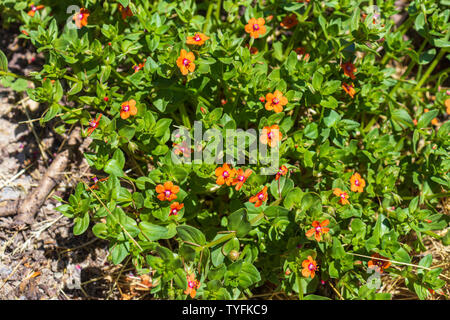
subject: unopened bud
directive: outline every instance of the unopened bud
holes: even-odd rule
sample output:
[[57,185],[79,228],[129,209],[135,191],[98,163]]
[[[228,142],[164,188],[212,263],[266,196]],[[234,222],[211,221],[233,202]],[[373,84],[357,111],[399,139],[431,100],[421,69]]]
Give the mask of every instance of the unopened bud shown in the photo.
[[231,250],[229,253],[228,258],[229,256],[230,260],[235,261],[239,258],[240,254],[239,252],[235,250]]

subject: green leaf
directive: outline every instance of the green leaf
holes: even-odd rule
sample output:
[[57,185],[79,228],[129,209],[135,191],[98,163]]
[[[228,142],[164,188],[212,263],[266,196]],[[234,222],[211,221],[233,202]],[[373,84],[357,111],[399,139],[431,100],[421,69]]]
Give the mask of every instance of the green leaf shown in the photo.
[[90,218],[88,210],[80,215],[74,219],[74,226],[73,231],[74,235],[80,235],[84,233],[87,229],[89,226]]
[[228,226],[227,226],[229,231],[236,231],[236,234],[238,237],[242,237],[246,235],[251,229],[251,225],[247,217],[246,211],[243,207],[228,216]]
[[96,237],[103,239],[106,239],[108,235],[107,230],[108,229],[105,223],[98,223],[93,226],[92,231]]
[[314,122],[312,122],[305,127],[304,131],[304,135],[310,139],[316,139],[318,136],[318,124]]
[[429,268],[431,266],[432,262],[432,254],[428,254],[419,261],[419,265],[424,267],[428,267]]
[[252,264],[248,262],[244,262],[238,276],[239,286],[244,289],[245,289],[256,283],[261,280],[261,277],[259,272],[256,267]]
[[171,233],[169,228],[165,226],[156,225],[149,222],[144,221],[139,224],[139,227],[144,234],[146,239],[152,241],[156,241],[162,239],[169,239],[173,237],[174,235],[172,231]]
[[449,229],[446,233],[446,234],[442,239],[442,243],[446,246],[450,245],[450,231]]
[[436,49],[434,48],[432,48],[423,53],[419,56],[419,64],[423,65],[426,64],[430,63],[434,58],[436,54]]
[[178,234],[183,241],[186,241],[197,244],[201,246],[205,245],[206,241],[205,235],[202,232],[196,228],[188,225],[183,225],[175,227],[178,233]]
[[270,190],[272,195],[277,199],[281,197],[284,197],[294,186],[294,182],[290,179],[287,178],[283,176],[282,176],[277,180],[273,180],[270,186]]
[[180,268],[179,268],[175,270],[174,275],[174,283],[181,289],[186,289],[188,285],[187,278],[186,274],[184,270]]
[[44,118],[43,118],[42,122],[47,122],[54,118],[61,110],[61,107],[59,106],[60,105],[55,103],[53,104],[52,104],[45,114]]
[[112,245],[110,249],[112,262],[117,265],[121,263],[126,257],[129,253],[129,250],[130,246],[128,242],[120,242],[122,243],[118,243],[112,244]]
[[172,121],[172,119],[164,118],[157,121],[155,130],[154,135],[155,133],[155,137],[160,137],[164,135],[167,132]]
[[408,253],[405,249],[401,248],[400,248],[394,253],[393,258],[397,261],[398,261],[406,263],[410,263],[411,261],[411,259]]
[[427,127],[430,122],[438,115],[439,111],[440,110],[431,110],[431,111],[423,113],[420,117],[417,123],[417,128],[420,129]]
[[4,54],[2,50],[0,50],[0,71],[8,72],[8,61],[6,55]]
[[330,110],[328,115],[323,119],[325,125],[329,128],[334,126],[338,123],[341,118],[341,117],[336,111],[332,110]]
[[425,16],[423,12],[420,12],[418,16],[416,17],[415,22],[415,28],[418,32],[423,30],[423,28],[425,24]]
[[110,159],[106,164],[104,168],[104,171],[107,173],[112,174],[118,177],[123,177],[124,175],[122,168],[120,165],[119,161],[115,159]]
[[323,80],[323,75],[317,71],[313,74],[312,81],[313,88],[317,91],[318,91],[322,88],[321,87]]
[[331,250],[331,256],[336,259],[340,259],[344,257],[345,255],[345,251],[341,243],[337,238],[333,238],[333,242]]
[[350,29],[352,31],[358,30],[359,26],[359,22],[361,18],[360,11],[360,10],[357,6],[355,9],[354,7],[353,13],[351,18]]
[[286,208],[290,210],[294,207],[293,206],[300,203],[303,196],[303,193],[301,189],[296,187],[289,192],[285,198],[283,203]]
[[394,109],[396,110],[391,110],[391,114],[392,120],[398,124],[403,127],[413,127],[413,123],[412,119],[407,111],[403,109]]

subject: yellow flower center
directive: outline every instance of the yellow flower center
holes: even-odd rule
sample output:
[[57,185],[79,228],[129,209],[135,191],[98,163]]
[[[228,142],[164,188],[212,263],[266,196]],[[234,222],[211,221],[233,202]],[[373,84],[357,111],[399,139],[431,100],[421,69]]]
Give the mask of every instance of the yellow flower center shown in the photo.
[[260,29],[258,28],[260,28],[258,24],[254,24],[253,26],[253,30],[256,31]]

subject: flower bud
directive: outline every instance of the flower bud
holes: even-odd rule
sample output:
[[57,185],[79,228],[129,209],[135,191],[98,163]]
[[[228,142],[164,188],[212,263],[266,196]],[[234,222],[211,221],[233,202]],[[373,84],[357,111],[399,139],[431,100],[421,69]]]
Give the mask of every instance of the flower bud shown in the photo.
[[239,252],[235,250],[231,250],[229,253],[228,258],[229,256],[230,260],[235,261],[239,258],[240,254]]

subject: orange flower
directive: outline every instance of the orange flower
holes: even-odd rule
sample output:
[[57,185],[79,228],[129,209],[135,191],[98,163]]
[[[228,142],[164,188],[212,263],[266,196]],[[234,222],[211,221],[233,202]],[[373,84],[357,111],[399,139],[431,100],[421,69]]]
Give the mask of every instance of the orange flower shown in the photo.
[[133,98],[132,100],[126,101],[121,104],[120,116],[122,119],[126,119],[131,115],[133,116],[137,114],[136,102]]
[[282,176],[285,176],[288,172],[287,168],[285,167],[287,166],[282,165],[279,169],[279,170],[276,175],[275,180],[280,180],[278,179]]
[[360,175],[358,173],[354,173],[350,179],[351,185],[351,191],[356,192],[363,192],[363,190],[366,184],[364,179],[362,179]]
[[310,256],[309,255],[306,261],[305,259],[302,263],[302,267],[303,267],[302,271],[302,275],[305,277],[311,277],[311,279],[313,279],[315,275],[315,273],[318,269],[318,267],[316,261]]
[[216,183],[219,185],[223,185],[225,182],[229,187],[233,181],[233,178],[236,174],[236,169],[231,169],[227,163],[226,163],[221,167],[216,168],[215,173],[217,177]]
[[268,196],[267,191],[267,186],[264,186],[264,187],[259,193],[254,196],[253,196],[248,200],[252,203],[255,203],[255,207],[257,207],[261,206],[263,202],[267,200]]
[[390,261],[379,260],[375,258],[379,258],[387,260],[389,260],[385,257],[384,257],[377,253],[375,253],[370,256],[373,258],[373,259],[368,262],[368,266],[369,268],[373,268],[377,270],[377,272],[381,273],[391,265]]
[[251,38],[257,38],[260,36],[264,35],[266,32],[266,27],[264,26],[265,22],[264,18],[260,18],[256,19],[255,18],[251,18],[248,22],[248,23],[245,27],[245,31],[250,34]]
[[303,56],[303,60],[305,61],[308,61],[310,57],[309,53],[306,53],[306,49],[302,47],[299,47],[294,50],[297,54],[298,61],[299,60],[301,60]]
[[100,179],[99,179],[95,176],[91,179],[93,179],[94,183],[95,184],[89,187],[91,190],[98,189],[98,185],[96,185],[100,182],[101,182],[105,181],[109,179],[109,177],[104,178]]
[[118,7],[118,8],[122,15],[122,19],[124,20],[128,17],[134,16],[133,15],[133,14],[129,6],[128,5],[125,9],[120,3]]
[[[50,80],[52,85],[53,83],[54,85],[55,80]],[[46,81],[48,79],[45,77],[44,76],[43,81]]]
[[98,127],[100,119],[101,119],[102,115],[103,114],[100,114],[97,119],[93,120],[92,119],[89,123],[89,127],[90,126],[87,131],[89,137],[91,135],[94,130]]
[[180,55],[178,58],[176,63],[180,70],[183,75],[187,75],[189,71],[190,72],[193,72],[195,69],[195,64],[192,62],[196,59],[195,58],[194,54],[183,49],[181,49]]
[[32,5],[31,3],[30,8],[32,10],[28,11],[28,15],[32,17],[34,17],[34,16],[36,12],[36,11],[40,10],[44,8],[44,5],[40,5],[36,6],[33,4]]
[[347,192],[345,192],[338,188],[335,188],[333,192],[336,196],[340,197],[340,203],[344,205],[351,203],[348,200],[349,196]]
[[448,98],[445,100],[446,112],[448,114],[450,114],[450,98]]
[[246,168],[245,173],[243,169],[238,169],[237,173],[237,177],[232,181],[232,185],[236,185],[235,190],[238,191],[240,190],[247,179],[252,173],[252,171],[251,169],[247,169]]
[[351,98],[354,98],[354,96],[356,93],[355,89],[354,89],[353,85],[350,85],[344,82],[342,84],[342,88],[343,88],[345,92],[351,96]]
[[319,223],[319,221],[313,221],[312,226],[314,227],[313,228],[307,231],[306,234],[307,237],[311,237],[313,234],[317,241],[320,241],[321,239],[321,235],[329,232],[329,228],[325,227],[329,224],[329,220],[327,219]]
[[88,24],[87,19],[89,17],[90,13],[87,9],[83,8],[81,8],[79,12],[74,15],[73,20],[75,20],[75,23],[78,29],[79,29]]
[[[141,64],[135,65],[134,66],[133,65],[134,73],[136,73],[142,69],[144,68],[145,64],[146,63],[139,63]],[[144,62],[147,60],[145,59],[144,59]]]
[[185,294],[189,294],[191,298],[194,298],[196,295],[197,290],[200,286],[200,282],[199,281],[195,279],[195,275],[193,274],[191,274],[187,276],[188,286],[186,290],[184,292]]
[[283,106],[287,104],[288,102],[287,98],[283,96],[283,94],[278,90],[276,90],[273,94],[269,92],[266,96],[266,100],[265,109],[269,111],[274,110],[276,114],[277,113],[282,112],[283,108]]
[[179,202],[173,202],[170,206],[170,211],[169,216],[173,215],[177,215],[180,210],[184,207],[184,205],[183,203],[179,204]]
[[267,144],[271,147],[276,147],[281,140],[282,138],[282,134],[280,130],[278,125],[271,125],[273,126],[263,128],[262,133],[260,137],[260,142],[263,144]]
[[[439,123],[438,119],[436,118],[434,118],[431,122],[431,124],[436,125],[440,124]],[[424,111],[425,113],[429,112],[429,109],[425,108]]]
[[27,36],[29,36],[29,33],[25,30],[21,30],[21,32]]
[[283,20],[280,24],[283,27],[287,29],[289,29],[297,25],[298,23],[297,15],[294,13],[293,13],[290,15],[285,16]]
[[175,155],[179,155],[183,154],[184,157],[189,158],[191,153],[192,153],[192,148],[188,145],[186,141],[184,141],[180,144],[173,143],[174,151]]
[[354,71],[355,73],[357,70],[354,65],[350,62],[346,62],[346,63],[341,64],[341,69],[342,67],[344,71],[344,75],[345,75],[351,78],[351,79],[355,79]]
[[166,181],[163,186],[160,184],[156,186],[156,191],[158,194],[157,198],[162,201],[166,200],[171,201],[177,198],[176,194],[179,192],[180,188],[172,183],[171,181]]
[[190,45],[196,45],[200,46],[203,45],[206,40],[210,39],[210,38],[202,33],[197,33],[192,37],[187,37],[187,39],[186,43]]

